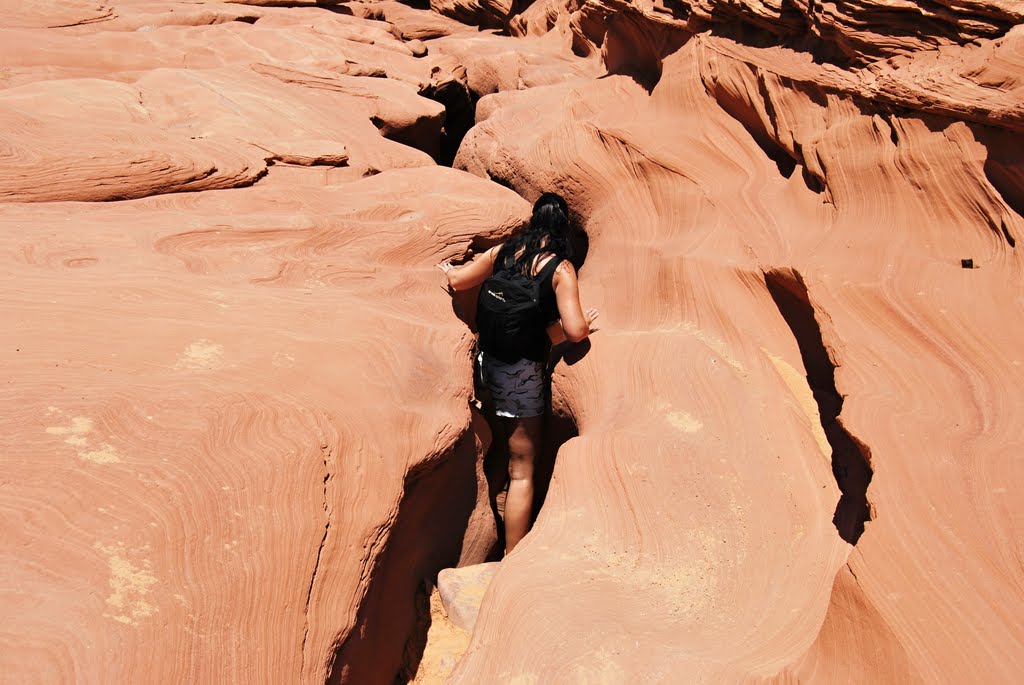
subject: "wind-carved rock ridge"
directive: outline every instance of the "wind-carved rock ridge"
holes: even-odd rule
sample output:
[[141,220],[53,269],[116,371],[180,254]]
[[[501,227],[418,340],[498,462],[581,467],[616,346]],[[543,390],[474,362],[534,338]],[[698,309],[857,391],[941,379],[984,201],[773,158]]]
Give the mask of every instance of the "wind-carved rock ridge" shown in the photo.
[[[619,2],[461,3],[470,14],[489,13],[518,37],[492,35],[394,3],[347,3],[339,13],[316,7],[234,7],[123,2],[102,5],[110,21],[35,32],[97,15],[95,4],[33,5],[7,11],[0,46],[0,119],[13,164],[0,171],[0,240],[13,345],[1,351],[12,380],[0,389],[10,485],[3,490],[10,627],[0,666],[16,680],[56,682],[265,682],[384,681],[413,670],[421,648],[420,581],[442,565],[470,563],[483,543],[458,542],[460,529],[479,522],[481,429],[467,428],[470,344],[432,265],[508,236],[543,189],[563,192],[592,237],[582,296],[603,315],[589,351],[556,366],[554,394],[581,433],[562,447],[538,526],[496,574],[455,682],[643,681],[1016,682],[1022,671],[1019,508],[1005,486],[1020,479],[1020,340],[1022,200],[1019,79],[1021,33],[1014,4],[990,3],[992,19],[972,24],[957,10],[915,27],[873,19],[886,8],[844,2],[832,16],[777,3],[636,6]],[[843,414],[830,424],[847,431],[867,466],[880,454],[869,502],[881,512],[853,547],[835,533],[841,490],[801,345],[766,285],[767,265],[787,265],[812,292],[818,327]],[[449,84],[482,99],[454,165],[515,190],[437,166],[440,107],[421,98]],[[318,435],[333,435],[329,467]]]
[[[373,622],[360,656],[343,655],[365,667],[374,652],[389,653],[366,676],[390,681],[402,666],[408,629],[393,625],[379,644],[381,623],[390,615],[415,617],[413,595],[396,595],[399,608],[360,609],[360,602],[388,592],[376,588],[390,565],[395,587],[416,585],[442,567],[458,563],[465,529],[477,495],[475,432],[468,431],[469,335],[453,314],[433,263],[462,254],[479,235],[493,240],[521,222],[529,206],[513,193],[448,168],[394,170],[334,187],[284,184],[111,203],[13,203],[0,206],[10,291],[20,295],[4,307],[24,324],[16,334],[11,380],[0,400],[8,410],[7,435],[25,437],[8,467],[25,479],[24,495],[0,500],[7,515],[22,519],[31,506],[35,522],[11,530],[4,549],[34,549],[33,557],[18,556],[9,567],[13,588],[28,588],[5,599],[22,635],[49,635],[27,662],[9,643],[2,662],[12,677],[56,682],[152,679],[234,682],[237,666],[261,680],[323,682],[336,649],[359,619]],[[423,463],[442,477],[409,488],[447,499],[412,498],[437,531],[427,536],[412,513],[398,542],[386,525],[397,516],[409,468]],[[47,542],[46,524],[74,515],[82,537],[75,544]],[[76,492],[63,513],[30,484],[45,471],[51,493]],[[135,640],[156,641],[167,625],[182,627],[162,651],[134,650]],[[70,335],[55,340],[44,320],[58,310]],[[40,567],[66,568],[78,562],[76,574],[39,574]],[[403,544],[425,555],[416,565],[403,558]],[[127,655],[115,661],[94,659],[92,649]],[[243,639],[249,650],[225,650],[233,639]],[[392,342],[383,348],[373,331],[385,331]],[[366,534],[379,529],[376,548]]]
[[[1018,125],[985,104],[969,114],[919,98],[909,111],[892,101],[873,104],[858,75],[781,48],[744,46],[714,35],[690,39],[664,59],[653,82],[614,74],[587,85],[487,96],[486,117],[467,135],[455,166],[505,181],[528,198],[553,187],[570,194],[591,235],[591,256],[581,285],[585,299],[602,309],[603,324],[587,357],[554,378],[571,386],[582,435],[560,454],[550,499],[534,531],[494,577],[469,650],[453,681],[579,679],[779,679],[894,681],[975,678],[976,663],[955,658],[965,639],[992,657],[988,679],[1010,683],[1023,666],[1016,654],[1024,636],[1005,622],[989,624],[1006,596],[1017,607],[1023,598],[1004,581],[1016,573],[1010,557],[979,567],[982,543],[965,560],[957,543],[907,542],[908,515],[917,531],[946,525],[961,541],[974,538],[950,512],[935,524],[935,501],[1003,512],[997,487],[975,504],[974,467],[1002,476],[1000,439],[1016,443],[1009,421],[1020,412],[1005,400],[1021,370],[1006,347],[980,349],[960,324],[1007,344],[1005,313],[1023,302],[1018,285],[1000,307],[980,306],[977,289],[1015,281],[1022,268],[1013,237],[1023,225],[1015,204],[1022,187],[1007,164],[1020,156],[998,132]],[[733,447],[725,461],[761,473],[763,454],[783,450],[760,486],[779,489],[776,499],[807,498],[788,480],[795,473],[825,477],[844,491],[817,480],[819,509],[801,511],[789,532],[732,519],[728,504],[717,508],[724,546],[703,569],[692,564],[708,552],[673,531],[703,530],[708,519],[690,510],[686,494],[705,494],[693,469],[717,471],[715,441],[726,434]],[[794,334],[765,285],[764,264],[792,264],[832,322],[810,338]],[[794,572],[787,563],[817,558],[813,580],[775,603],[790,608],[799,596],[800,628],[760,620],[741,646],[721,624],[754,625],[740,616]],[[801,347],[824,353],[833,405],[843,399],[842,418],[831,422],[810,393]],[[671,576],[702,588],[710,601],[668,616],[659,590]],[[736,561],[753,554],[762,561],[752,581],[762,593],[728,584],[743,574]],[[911,613],[958,625],[947,638],[913,628]],[[788,550],[785,567],[771,568],[773,553],[744,546],[744,534]],[[1010,543],[1016,531],[1010,514],[987,530],[996,549]],[[957,608],[908,599],[923,586],[943,593]],[[960,252],[983,253],[987,276],[960,267]],[[811,411],[790,415],[786,399],[793,391],[809,399]],[[1012,79],[1000,78],[990,95],[1014,103]],[[882,475],[867,488],[873,453],[886,455]],[[722,397],[745,423],[722,428]],[[582,624],[591,630],[577,649],[563,639]],[[535,12],[531,30],[567,31]],[[931,560],[908,577],[901,559],[919,556]],[[949,47],[943,59],[978,55],[974,48]],[[665,539],[651,542],[637,521],[648,521]],[[688,550],[685,569],[662,545]],[[659,416],[693,442],[653,426]],[[521,596],[535,597],[543,613],[515,602]],[[885,514],[858,535],[874,506]],[[780,375],[761,376],[766,355]],[[991,425],[1002,437],[981,438],[981,425]],[[746,385],[733,389],[725,382],[734,372]],[[750,431],[774,438],[755,446]],[[635,606],[656,593],[663,604]],[[751,331],[766,343],[749,350]],[[689,448],[678,461],[662,455]],[[763,391],[769,399],[742,406]],[[631,579],[607,570],[625,566]],[[985,453],[966,447],[981,439]],[[645,578],[642,592],[628,584]]]

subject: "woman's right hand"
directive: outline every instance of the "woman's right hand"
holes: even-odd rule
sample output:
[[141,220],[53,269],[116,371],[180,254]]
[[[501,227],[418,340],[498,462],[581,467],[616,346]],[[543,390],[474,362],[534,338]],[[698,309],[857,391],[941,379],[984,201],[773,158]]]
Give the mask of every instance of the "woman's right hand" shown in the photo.
[[594,325],[594,322],[600,314],[596,308],[588,308],[584,313],[584,318],[591,333],[592,333],[598,330]]

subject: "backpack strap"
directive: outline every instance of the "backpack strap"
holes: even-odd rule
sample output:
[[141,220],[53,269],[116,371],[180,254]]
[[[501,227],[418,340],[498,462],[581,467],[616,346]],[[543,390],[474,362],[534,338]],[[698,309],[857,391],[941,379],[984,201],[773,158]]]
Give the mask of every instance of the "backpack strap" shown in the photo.
[[494,273],[508,271],[514,266],[514,256],[507,248],[507,246],[503,246],[495,257]]
[[[542,277],[550,278],[556,268],[565,260],[557,254],[551,253],[553,255],[539,272],[531,278],[538,279]],[[515,265],[515,256],[509,251],[499,263],[497,258],[495,264],[495,272],[502,271],[511,272]],[[500,251],[497,257],[501,256]]]
[[548,262],[537,274],[537,279],[545,278],[550,279],[554,272],[563,261],[566,261],[560,255],[554,254],[552,258]]

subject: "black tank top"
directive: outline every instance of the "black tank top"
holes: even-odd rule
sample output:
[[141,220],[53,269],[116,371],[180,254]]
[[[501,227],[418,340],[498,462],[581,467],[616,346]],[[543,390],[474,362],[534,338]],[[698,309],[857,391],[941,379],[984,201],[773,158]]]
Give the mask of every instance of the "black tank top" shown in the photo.
[[553,286],[553,276],[562,259],[556,255],[549,259],[533,278],[539,280],[539,307],[543,316],[544,329],[538,331],[536,343],[524,352],[524,358],[535,362],[542,363],[547,362],[550,340],[547,334],[546,327],[560,318]]
[[545,325],[549,325],[560,318],[558,310],[556,297],[553,286],[553,276],[556,269],[563,260],[555,254],[541,269],[535,278],[541,279],[539,295],[539,301],[541,310],[544,314]]

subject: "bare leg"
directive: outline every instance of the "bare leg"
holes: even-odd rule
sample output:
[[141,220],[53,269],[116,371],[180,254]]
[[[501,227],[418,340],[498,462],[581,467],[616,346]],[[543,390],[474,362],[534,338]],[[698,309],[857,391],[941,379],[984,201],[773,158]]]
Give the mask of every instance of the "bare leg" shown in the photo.
[[506,423],[507,419],[495,416],[496,420],[492,422],[492,445],[484,460],[484,470],[488,483],[490,500],[492,507],[497,506],[495,502],[498,495],[503,492],[507,484],[509,471],[508,434],[509,427]]
[[530,525],[534,492],[533,474],[535,457],[540,447],[543,428],[544,416],[523,418],[506,419],[509,435],[508,439],[509,453],[509,471],[510,481],[504,509],[506,544],[505,554],[509,554],[529,530]]
[[492,429],[492,441],[491,446],[484,460],[484,471],[488,484],[489,503],[495,519],[497,537],[495,546],[487,560],[499,560],[504,549],[505,535],[503,519],[505,504],[505,489],[508,481],[509,467],[508,442],[506,419],[492,416],[490,421]]

